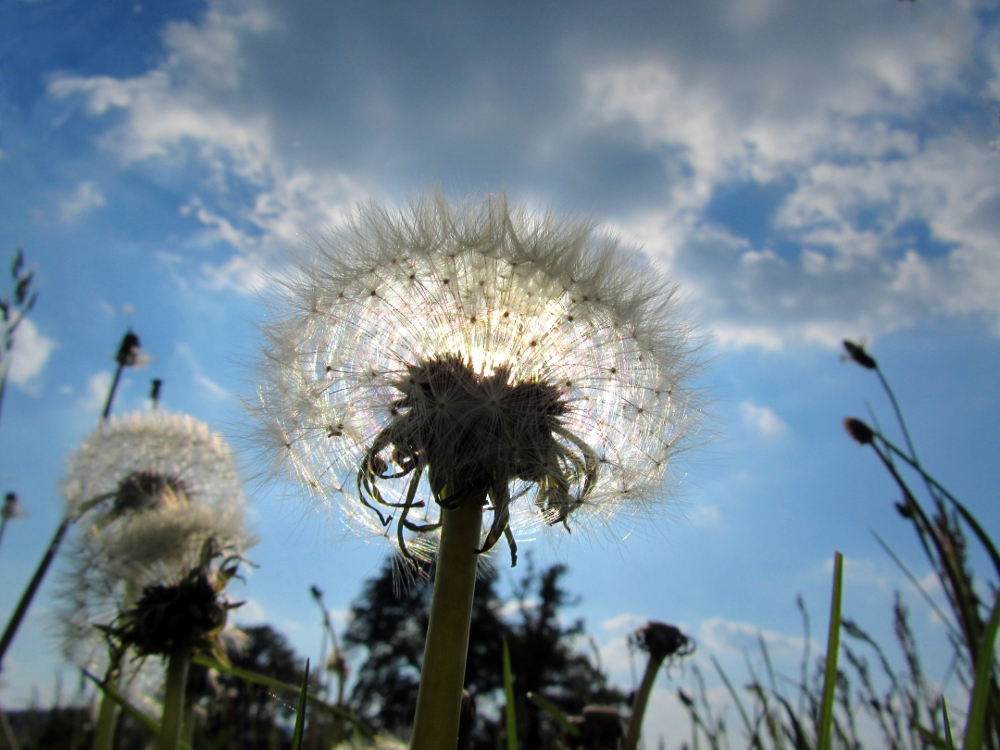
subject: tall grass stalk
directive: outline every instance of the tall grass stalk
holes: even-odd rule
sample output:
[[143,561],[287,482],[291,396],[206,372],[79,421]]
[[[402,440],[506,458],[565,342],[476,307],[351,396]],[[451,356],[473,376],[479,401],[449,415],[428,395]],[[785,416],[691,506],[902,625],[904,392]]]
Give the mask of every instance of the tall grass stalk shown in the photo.
[[508,750],[517,750],[517,727],[515,703],[509,648],[506,638],[503,638],[503,678],[506,703],[505,710],[507,741]]
[[817,750],[830,750],[833,725],[834,703],[837,680],[837,667],[840,641],[843,570],[843,555],[839,552],[835,552],[833,589],[824,675],[824,681],[817,732]]

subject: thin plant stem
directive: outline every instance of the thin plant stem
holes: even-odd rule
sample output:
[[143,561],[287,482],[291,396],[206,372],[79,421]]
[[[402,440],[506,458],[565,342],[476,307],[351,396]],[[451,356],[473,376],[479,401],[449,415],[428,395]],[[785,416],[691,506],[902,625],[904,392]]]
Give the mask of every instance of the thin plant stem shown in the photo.
[[81,505],[74,514],[68,514],[64,517],[56,531],[31,580],[25,590],[0,639],[0,672],[2,672],[3,659],[31,603],[47,572],[70,525],[87,512],[98,504],[111,497],[111,493],[98,496]]
[[517,750],[518,746],[517,739],[517,728],[515,704],[509,649],[506,638],[503,638],[503,679],[506,703],[505,710],[508,750]]
[[622,750],[636,750],[640,736],[646,708],[657,675],[665,657],[658,657],[651,654],[648,662],[639,688],[635,695],[632,707],[626,738]]
[[116,369],[102,412],[102,421],[107,421],[110,415],[114,398],[119,382],[124,365],[124,363],[119,362]]
[[182,731],[187,676],[191,655],[189,649],[180,649],[171,653],[168,659],[168,664],[159,750],[179,750]]
[[479,546],[482,528],[483,498],[472,497],[453,510],[441,508],[442,529],[422,668],[410,746],[410,750],[454,750],[457,743],[478,556],[476,550]]
[[24,592],[0,639],[0,670],[1,672],[4,657],[56,553],[73,519],[67,516],[60,524],[52,538],[49,545],[32,578]]

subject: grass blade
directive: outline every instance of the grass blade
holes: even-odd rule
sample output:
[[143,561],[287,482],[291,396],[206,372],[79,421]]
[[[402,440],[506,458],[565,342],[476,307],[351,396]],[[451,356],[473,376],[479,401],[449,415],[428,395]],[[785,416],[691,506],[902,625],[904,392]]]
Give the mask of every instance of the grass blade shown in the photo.
[[[202,655],[194,655],[192,662],[239,678],[252,683],[266,687],[275,692],[282,692],[297,695],[301,692],[299,687],[254,672],[223,664],[209,657]],[[359,734],[368,739],[372,739],[376,736],[374,731],[356,717],[354,713],[337,706],[333,706],[310,694],[307,699],[313,707],[343,719],[350,723]]]
[[506,705],[505,709],[508,750],[517,750],[517,734],[516,717],[509,650],[506,638],[503,638],[503,676]]
[[292,750],[301,750],[303,742],[306,710],[308,693],[308,683],[310,667],[310,663],[307,658],[304,672],[302,684],[300,689],[298,705],[292,741]]
[[994,655],[998,626],[1000,626],[1000,594],[999,594],[984,632],[980,650],[976,664],[975,678],[964,736],[963,750],[981,750],[986,719],[986,709],[987,699],[991,686],[991,679],[994,661]]
[[824,685],[817,732],[817,750],[830,750],[831,746],[834,704],[841,623],[841,610],[843,571],[843,555],[839,552],[835,552],[834,563],[834,579],[824,680]]
[[946,699],[942,695],[942,709],[945,737],[947,744],[947,750],[953,750],[955,748],[952,734],[950,717],[948,712]]
[[761,744],[758,732],[750,721],[749,717],[739,697],[723,669],[719,663],[713,655],[711,659],[715,668],[736,705],[751,740],[751,746],[760,748]]
[[533,703],[548,714],[563,730],[572,736],[576,737],[580,736],[580,729],[572,724],[561,710],[542,695],[532,692],[527,692],[527,699]]
[[926,746],[930,746],[942,750],[950,750],[947,740],[941,737],[932,731],[924,727],[918,723],[914,722],[912,726],[917,732]]

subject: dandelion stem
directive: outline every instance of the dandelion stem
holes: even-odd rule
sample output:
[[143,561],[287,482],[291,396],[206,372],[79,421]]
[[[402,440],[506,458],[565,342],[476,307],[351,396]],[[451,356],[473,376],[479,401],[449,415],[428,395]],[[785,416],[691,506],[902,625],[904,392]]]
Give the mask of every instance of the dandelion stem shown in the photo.
[[26,588],[18,605],[11,617],[3,634],[0,638],[0,670],[2,670],[3,659],[35,594],[40,586],[45,575],[73,519],[67,515],[57,529],[33,577]]
[[[108,693],[102,691],[100,704],[92,747],[92,750],[113,750],[116,725],[117,710],[118,704]],[[121,652],[113,659],[107,670],[104,680],[105,685],[113,686],[117,691],[120,680],[120,668],[125,652]]]
[[650,655],[641,684],[635,695],[631,712],[626,738],[622,750],[636,750],[640,736],[645,710],[657,675],[665,657],[655,654]]
[[162,718],[162,729],[160,739],[160,750],[178,750],[182,732],[184,708],[184,701],[187,676],[191,655],[189,649],[180,649],[170,654],[169,658]]
[[457,743],[478,556],[475,551],[479,547],[485,492],[481,498],[472,497],[453,510],[441,509],[442,528],[429,621],[415,715],[410,745],[411,750],[454,750]]

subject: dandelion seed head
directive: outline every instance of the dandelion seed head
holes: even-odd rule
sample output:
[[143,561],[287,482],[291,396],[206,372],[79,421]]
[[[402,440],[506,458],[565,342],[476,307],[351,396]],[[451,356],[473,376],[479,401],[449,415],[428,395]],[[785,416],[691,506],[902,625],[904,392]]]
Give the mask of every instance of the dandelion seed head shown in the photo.
[[69,549],[69,564],[62,580],[58,618],[66,655],[78,665],[107,663],[103,637],[96,626],[110,625],[121,612],[134,604],[145,588],[175,580],[198,565],[204,546],[209,540],[226,554],[239,555],[255,542],[245,527],[245,503],[242,486],[229,446],[204,424],[188,416],[157,411],[111,418],[88,437],[70,457],[62,486],[69,512],[80,511],[96,499],[104,499],[82,516],[81,531]]
[[595,230],[592,223],[532,213],[499,194],[453,206],[440,193],[430,193],[397,212],[375,203],[358,209],[348,227],[318,243],[282,284],[265,337],[253,412],[274,473],[289,472],[323,504],[336,499],[348,523],[401,544],[404,537],[392,527],[404,522],[409,554],[432,554],[434,542],[433,528],[443,508],[477,494],[488,499],[486,547],[504,532],[560,522],[598,526],[612,515],[646,510],[662,500],[667,467],[699,425],[697,399],[690,387],[696,345],[676,303],[675,290],[638,252]]

